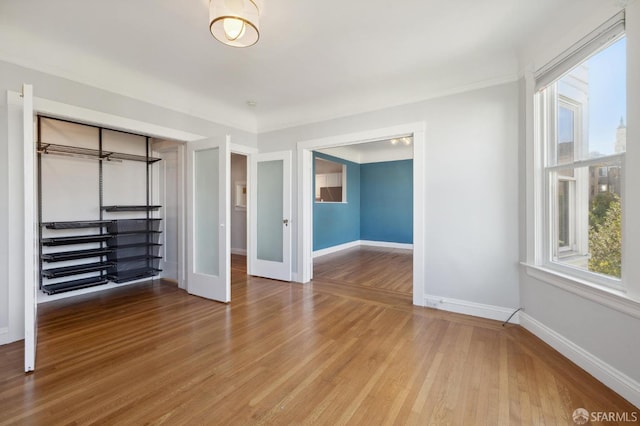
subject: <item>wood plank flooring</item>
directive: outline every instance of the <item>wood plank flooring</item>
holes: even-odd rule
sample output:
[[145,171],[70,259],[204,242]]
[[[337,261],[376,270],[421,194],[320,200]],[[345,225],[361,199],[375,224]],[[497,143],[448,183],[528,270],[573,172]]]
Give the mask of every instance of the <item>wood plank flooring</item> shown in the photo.
[[[327,259],[319,263],[313,285],[293,284],[245,276],[242,258],[233,257],[232,304],[222,304],[191,296],[169,283],[157,281],[40,305],[37,371],[27,375],[22,372],[23,342],[0,346],[0,424],[56,425],[60,424],[273,425],[304,424],[335,425],[339,424],[562,425],[574,424],[570,416],[578,406],[593,411],[640,411],[520,327],[413,306],[407,292],[368,286],[369,278],[359,281],[356,270],[337,272],[347,264],[382,255],[357,251],[347,253],[354,261],[336,257],[333,268]],[[377,259],[362,273],[368,277],[383,276],[389,265]]]
[[361,246],[316,258],[314,262],[314,278],[323,282],[329,281],[360,287],[389,291],[412,295],[412,282],[413,256],[411,250],[382,248],[381,247]]

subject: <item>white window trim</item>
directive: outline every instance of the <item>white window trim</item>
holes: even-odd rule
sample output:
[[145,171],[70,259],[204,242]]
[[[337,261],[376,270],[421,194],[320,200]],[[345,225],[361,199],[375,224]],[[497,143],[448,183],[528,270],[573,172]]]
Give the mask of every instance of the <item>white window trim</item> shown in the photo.
[[[557,233],[556,206],[550,199],[557,199],[555,184],[550,177],[553,171],[571,168],[579,172],[578,168],[620,158],[624,167],[624,154],[616,154],[595,159],[579,160],[571,163],[546,166],[547,162],[551,160],[548,150],[550,146],[548,142],[551,138],[556,138],[555,131],[556,114],[550,113],[550,109],[554,107],[554,99],[558,96],[552,85],[543,91],[534,94],[534,101],[538,119],[534,124],[538,129],[534,140],[538,153],[537,166],[540,170],[542,189],[535,205],[536,213],[542,216],[541,221],[542,226],[536,232],[536,244],[540,244],[539,257],[535,259],[535,265],[551,271],[555,270],[559,273],[566,276],[575,276],[577,280],[589,282],[602,287],[627,292],[622,280],[559,263],[553,260],[555,251],[553,237]],[[581,136],[581,123],[575,123],[574,138],[577,142]],[[577,218],[573,226],[585,226],[584,219]],[[575,243],[579,246],[589,243],[576,238]],[[624,175],[620,179],[624,190]],[[580,150],[576,143],[575,150]],[[582,202],[576,198],[575,203]]]
[[[637,217],[640,212],[640,196],[627,192],[623,183],[621,190],[623,196],[623,262],[625,266],[622,277],[626,291],[614,289],[556,271],[548,269],[541,265],[544,245],[541,239],[545,218],[544,212],[540,207],[544,197],[544,188],[541,146],[535,142],[539,137],[540,128],[537,124],[541,114],[536,86],[536,77],[541,73],[533,71],[537,68],[531,67],[524,74],[524,83],[525,101],[524,105],[525,163],[526,174],[525,189],[525,227],[526,243],[525,258],[522,264],[525,274],[540,281],[636,318],[640,318],[640,266],[628,261],[630,253],[640,252],[640,232],[629,227],[629,217]],[[625,30],[629,50],[640,43],[640,5],[626,9],[628,23]],[[640,100],[632,97],[627,100],[627,117],[635,117],[640,111]],[[640,159],[640,151],[628,148],[624,159],[625,163],[636,164]],[[637,75],[640,70],[640,62],[628,60],[627,67],[627,75]],[[630,78],[628,82],[627,92],[634,93],[640,88],[640,79]],[[637,180],[640,170],[632,170],[625,166],[625,179]],[[628,131],[628,138],[633,138],[638,132],[631,125]]]
[[[588,273],[586,278],[578,277],[571,268],[567,274],[560,268],[550,268],[543,263],[546,256],[544,232],[549,215],[545,213],[546,204],[544,187],[546,183],[544,163],[545,148],[538,141],[541,136],[541,126],[537,125],[542,117],[546,117],[546,103],[543,98],[545,93],[537,93],[534,89],[534,77],[532,72],[528,72],[525,76],[525,88],[527,99],[532,100],[525,105],[526,125],[526,172],[527,176],[526,189],[526,210],[534,214],[526,214],[526,233],[527,237],[526,254],[526,261],[521,263],[527,275],[543,282],[628,315],[640,319],[640,297],[629,294],[628,287],[622,288],[615,288],[592,281],[592,273]],[[592,161],[596,162],[602,159],[586,160],[586,165]],[[622,193],[626,195],[625,186],[623,182]],[[626,277],[623,271],[623,284]],[[623,203],[623,216],[625,207]]]
[[[547,233],[547,237],[553,237],[546,246],[551,248],[549,259],[553,256],[559,257],[561,252],[580,252],[588,242],[583,241],[577,230],[581,229],[583,218],[575,216],[579,210],[577,206],[584,205],[585,201],[581,192],[575,190],[580,176],[565,179],[570,182],[567,195],[570,201],[569,206],[569,215],[571,219],[569,234],[570,247],[561,249],[556,253],[551,243],[559,238],[558,222],[557,189],[554,181],[549,181],[546,187],[549,191],[546,199],[547,203],[552,199],[557,201],[551,213],[553,219],[551,223],[553,228],[551,232]],[[558,108],[563,107],[573,112],[573,130],[574,160],[569,164],[558,164],[557,159],[553,161],[556,165],[552,167],[545,167],[545,179],[549,177],[549,172],[564,170],[568,168],[575,170],[575,155],[582,156],[582,150],[581,141],[583,140],[582,105],[575,102],[558,94],[555,88],[551,96],[545,97],[545,102],[548,102],[547,109],[554,107],[552,97],[558,97]],[[552,125],[545,133],[548,138],[555,138],[556,156],[560,145]],[[556,123],[558,114],[549,117],[548,123]],[[547,152],[545,156],[548,162],[552,161],[550,157],[551,153]],[[546,143],[543,150],[549,148]]]
[[578,295],[586,299],[611,308],[636,318],[640,319],[640,299],[631,297],[626,292],[599,285],[587,280],[582,279],[540,266],[526,263],[522,263],[526,270],[527,275],[564,290]]
[[[344,163],[339,163],[335,161],[320,157],[314,157],[314,163],[317,158],[322,160],[332,162],[337,164],[341,164],[342,168],[341,174],[342,196],[342,201],[319,201],[314,198],[314,203],[321,204],[348,204],[347,191],[347,179],[348,165]],[[315,181],[315,175],[314,177],[314,183]]]
[[[556,252],[552,254],[559,258],[561,253],[566,253],[575,252],[578,246],[576,234],[576,221],[572,219],[568,229],[569,239],[568,237],[569,242],[568,246],[558,247]],[[576,178],[563,177],[558,179],[570,183],[567,187],[567,197],[569,201],[568,209],[569,211],[568,217],[573,218],[576,209],[575,204],[575,186]],[[552,213],[553,217],[553,224],[555,225],[552,232],[554,241],[559,239],[559,225],[558,227],[559,211],[557,203]],[[549,197],[557,200],[557,194],[554,194]],[[554,185],[551,185],[550,192],[554,192]],[[554,247],[552,247],[553,252]]]
[[591,55],[591,53],[609,44],[625,32],[625,9],[612,17],[593,31],[578,41],[572,46],[535,72],[534,86],[536,90],[540,90],[560,78],[568,71]]

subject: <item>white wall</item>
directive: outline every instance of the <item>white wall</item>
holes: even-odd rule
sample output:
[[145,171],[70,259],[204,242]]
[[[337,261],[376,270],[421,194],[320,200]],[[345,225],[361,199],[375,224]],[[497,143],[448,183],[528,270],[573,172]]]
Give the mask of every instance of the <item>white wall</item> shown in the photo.
[[0,277],[0,344],[23,338],[23,270],[23,235],[19,230],[23,229],[22,196],[23,191],[21,106],[7,104],[7,91],[20,92],[23,83],[34,84],[34,96],[103,113],[127,118],[135,121],[207,137],[222,138],[229,134],[233,143],[256,148],[256,135],[150,104],[33,70],[0,61],[0,114],[0,196],[3,201],[0,205]]
[[526,314],[533,318],[611,366],[640,383],[639,349],[640,343],[640,318],[623,313],[559,288],[550,284],[522,273],[521,282],[522,299]]
[[231,158],[231,227],[230,235],[231,239],[231,249],[233,253],[246,254],[247,248],[247,213],[246,208],[240,208],[236,207],[236,183],[241,182],[247,183],[247,156],[232,153]]
[[8,299],[8,248],[7,228],[9,208],[8,203],[8,184],[9,180],[8,153],[8,138],[6,97],[1,95],[0,100],[0,187],[0,200],[4,200],[0,205],[0,234],[6,237],[0,237],[0,345],[9,341],[8,332],[8,306],[5,304]]
[[[505,308],[519,307],[518,267],[518,83],[515,82],[441,98],[320,123],[260,134],[258,140],[261,152],[284,150],[296,150],[296,142],[364,131],[419,121],[426,121],[426,144],[427,160],[426,173],[427,213],[424,219],[427,238],[425,262],[426,272],[426,294]],[[297,227],[293,226],[293,265],[297,265],[296,254]],[[297,206],[299,189],[294,191],[293,202]],[[297,176],[296,167],[298,160],[294,159],[293,177]],[[298,219],[294,208],[294,220]]]

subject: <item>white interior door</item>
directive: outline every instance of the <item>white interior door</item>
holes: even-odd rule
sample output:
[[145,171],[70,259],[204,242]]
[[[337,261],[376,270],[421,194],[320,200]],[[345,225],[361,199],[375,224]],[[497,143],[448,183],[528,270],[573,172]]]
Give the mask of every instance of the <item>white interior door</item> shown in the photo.
[[22,95],[23,99],[23,115],[24,181],[24,288],[25,316],[24,320],[25,332],[25,372],[34,371],[37,345],[37,301],[38,281],[37,276],[39,272],[36,267],[38,264],[36,244],[36,213],[34,167],[34,122],[33,99],[33,89],[31,85],[23,85]]
[[250,188],[250,221],[252,237],[250,241],[250,275],[259,276],[286,281],[291,281],[291,156],[291,151],[251,155]]
[[190,142],[187,146],[188,165],[187,194],[188,199],[187,278],[187,290],[191,294],[223,302],[231,302],[230,273],[230,223],[229,219],[230,209],[230,155],[228,137],[226,141],[216,141],[212,139]]

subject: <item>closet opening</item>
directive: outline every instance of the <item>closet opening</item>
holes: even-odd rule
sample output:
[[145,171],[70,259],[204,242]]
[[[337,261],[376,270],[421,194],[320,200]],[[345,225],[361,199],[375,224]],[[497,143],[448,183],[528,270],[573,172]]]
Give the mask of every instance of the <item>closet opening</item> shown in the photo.
[[[38,252],[39,303],[138,282],[161,278],[164,241],[163,207],[160,203],[159,188],[159,173],[162,160],[153,150],[151,137],[124,131],[42,115],[38,115],[36,145]],[[176,247],[173,241],[167,241],[172,250]]]

